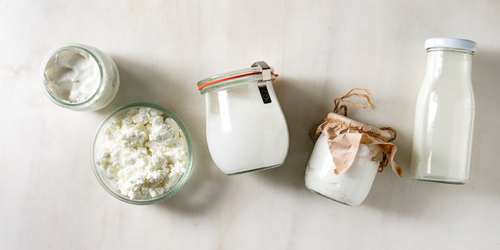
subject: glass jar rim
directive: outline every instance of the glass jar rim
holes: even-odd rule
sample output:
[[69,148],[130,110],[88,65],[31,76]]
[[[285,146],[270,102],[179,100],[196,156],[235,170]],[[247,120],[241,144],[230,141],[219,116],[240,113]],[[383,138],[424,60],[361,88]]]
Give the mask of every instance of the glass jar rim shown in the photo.
[[[103,74],[102,59],[97,53],[92,50],[96,49],[87,45],[76,43],[68,43],[57,47],[52,50],[47,54],[42,63],[40,70],[40,80],[48,97],[53,101],[62,106],[74,107],[83,106],[90,103],[94,100],[97,95],[102,87],[103,83]],[[80,50],[89,54],[98,66],[100,76],[99,80],[99,84],[94,93],[90,97],[83,101],[75,103],[65,102],[60,99],[53,94],[49,89],[45,81],[45,71],[47,67],[48,62],[58,53],[69,49]]]
[[[262,80],[262,69],[259,67],[250,67],[252,68],[247,68],[228,72],[211,76],[202,80],[197,83],[198,89],[200,92],[202,94],[209,91],[232,85],[253,81],[257,81]],[[271,74],[271,80],[274,80],[279,75],[274,73],[274,68],[270,66]]]
[[475,53],[474,51],[466,49],[453,48],[447,47],[431,47],[433,48],[428,48],[426,49],[427,53],[431,52],[440,51],[444,51],[455,52],[464,53],[472,55],[476,54]]
[[[110,195],[123,202],[135,205],[148,205],[158,203],[168,199],[174,195],[183,187],[191,173],[194,160],[194,150],[189,132],[180,118],[174,113],[166,108],[152,103],[142,102],[138,102],[136,103],[132,103],[119,107],[107,115],[102,121],[98,127],[93,138],[91,146],[91,163],[92,169],[96,178],[100,184]],[[101,176],[97,169],[95,152],[97,139],[100,134],[107,126],[112,119],[118,114],[132,108],[139,108],[141,107],[146,107],[158,110],[168,117],[173,119],[177,123],[181,130],[186,141],[188,157],[184,174],[182,176],[172,189],[154,198],[143,200],[133,200],[128,198],[128,197],[118,193],[111,189],[102,178],[106,178],[105,176]]]

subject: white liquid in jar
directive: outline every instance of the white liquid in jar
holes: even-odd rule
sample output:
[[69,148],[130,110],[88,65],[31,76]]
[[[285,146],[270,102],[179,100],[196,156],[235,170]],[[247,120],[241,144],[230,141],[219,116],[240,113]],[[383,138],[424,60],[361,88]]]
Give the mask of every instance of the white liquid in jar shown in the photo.
[[282,165],[287,155],[289,138],[286,122],[271,83],[266,84],[272,103],[264,104],[260,95],[256,81],[222,90],[206,92],[207,121],[207,130],[206,128],[208,146],[213,159],[217,166],[226,174],[235,174],[275,167]]
[[417,101],[413,142],[411,170],[412,177],[419,180],[442,182],[454,184],[465,184],[469,177],[470,152],[474,115],[474,100],[473,93],[470,83],[470,72],[471,54],[467,53],[447,51],[428,51],[427,72]]
[[328,147],[326,136],[322,133],[316,142],[307,167],[305,177],[305,182],[308,189],[325,197],[346,205],[352,206],[356,206],[362,203],[369,193],[380,164],[380,160],[373,160],[373,157],[380,153],[380,147],[377,145],[360,145],[352,166],[344,173],[337,175],[334,173],[335,165]]

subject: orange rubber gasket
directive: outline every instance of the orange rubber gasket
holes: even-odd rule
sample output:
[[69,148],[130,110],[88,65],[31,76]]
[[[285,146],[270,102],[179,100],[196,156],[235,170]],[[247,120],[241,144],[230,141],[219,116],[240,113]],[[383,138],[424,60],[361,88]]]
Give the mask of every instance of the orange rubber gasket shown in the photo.
[[[242,77],[259,74],[262,74],[262,72],[254,72],[252,73],[251,73],[240,75],[229,77],[217,80],[207,83],[204,84],[198,87],[198,90],[200,90],[208,86],[225,81],[237,78]],[[278,74],[276,74],[272,71],[271,70],[271,74],[275,76],[276,77],[278,77]]]

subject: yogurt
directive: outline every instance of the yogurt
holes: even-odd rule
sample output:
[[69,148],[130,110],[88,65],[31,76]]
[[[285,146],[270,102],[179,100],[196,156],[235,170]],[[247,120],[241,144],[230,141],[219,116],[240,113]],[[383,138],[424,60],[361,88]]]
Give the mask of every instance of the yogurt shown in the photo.
[[61,107],[77,111],[93,111],[103,108],[113,100],[119,88],[119,74],[115,63],[107,54],[94,47],[81,44],[74,43],[63,45],[54,49],[47,54],[41,66],[40,73],[40,80],[43,86],[45,95],[55,104]]
[[335,165],[327,143],[326,135],[321,134],[317,140],[307,167],[305,177],[305,184],[308,189],[325,197],[346,205],[352,206],[356,206],[362,203],[369,193],[380,164],[380,160],[375,160],[375,156],[379,154],[381,150],[379,146],[374,144],[370,145],[360,144],[357,154],[351,167],[344,173],[337,175],[334,173]]
[[45,83],[54,96],[60,100],[69,103],[79,103],[86,100],[97,91],[100,81],[101,76],[98,65],[95,59],[90,56],[90,54],[80,49],[72,48],[57,53],[50,59],[44,73],[45,79]]

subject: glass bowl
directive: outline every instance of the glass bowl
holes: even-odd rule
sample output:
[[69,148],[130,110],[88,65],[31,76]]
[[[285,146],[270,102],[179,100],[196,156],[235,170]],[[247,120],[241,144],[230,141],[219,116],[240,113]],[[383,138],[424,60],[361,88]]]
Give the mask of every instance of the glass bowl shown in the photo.
[[[193,161],[193,149],[191,139],[187,129],[182,121],[171,111],[163,107],[149,103],[133,103],[121,107],[108,114],[99,126],[93,139],[91,151],[91,161],[94,174],[101,185],[108,193],[119,200],[130,204],[139,205],[148,205],[157,203],[165,200],[171,197],[180,190],[187,180],[192,169]],[[162,112],[163,118],[170,117],[179,125],[186,141],[188,156],[185,172],[174,187],[155,197],[131,199],[126,195],[122,195],[115,181],[108,178],[104,169],[97,165],[98,157],[102,154],[101,150],[101,146],[104,141],[106,133],[106,129],[117,119],[123,118],[131,108],[148,107]]]

